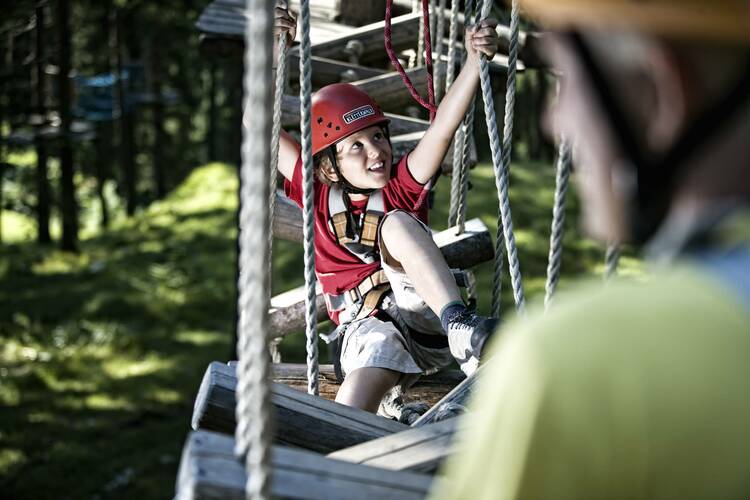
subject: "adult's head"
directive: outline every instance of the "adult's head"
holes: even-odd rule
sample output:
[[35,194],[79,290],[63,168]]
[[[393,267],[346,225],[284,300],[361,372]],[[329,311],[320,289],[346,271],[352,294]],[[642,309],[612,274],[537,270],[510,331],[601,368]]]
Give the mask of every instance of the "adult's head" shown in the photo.
[[548,117],[555,130],[576,140],[586,227],[596,236],[605,239],[630,239],[641,243],[651,236],[669,213],[729,201],[750,202],[750,53],[750,0],[547,0],[520,0],[527,15],[556,32],[545,47],[550,63],[563,73],[559,101]]

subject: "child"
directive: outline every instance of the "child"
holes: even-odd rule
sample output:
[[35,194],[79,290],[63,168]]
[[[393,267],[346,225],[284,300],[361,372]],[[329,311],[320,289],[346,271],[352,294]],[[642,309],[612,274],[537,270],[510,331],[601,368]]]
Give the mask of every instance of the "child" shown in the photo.
[[[316,176],[314,192],[315,216],[315,265],[331,319],[340,326],[326,340],[340,342],[340,367],[345,376],[335,401],[375,413],[384,394],[398,384],[406,385],[420,374],[446,367],[454,358],[468,375],[476,370],[483,344],[496,325],[496,320],[481,317],[466,309],[452,274],[426,226],[426,184],[435,176],[474,95],[479,79],[479,53],[492,59],[497,49],[496,21],[486,20],[466,31],[467,62],[437,110],[436,118],[414,150],[393,164],[387,117],[367,94],[348,84],[333,84],[319,90],[312,98],[312,146]],[[291,136],[282,132],[279,153],[279,167],[287,196],[302,206],[302,165],[299,146]],[[296,21],[284,7],[276,6],[276,33],[287,32],[293,38]]]

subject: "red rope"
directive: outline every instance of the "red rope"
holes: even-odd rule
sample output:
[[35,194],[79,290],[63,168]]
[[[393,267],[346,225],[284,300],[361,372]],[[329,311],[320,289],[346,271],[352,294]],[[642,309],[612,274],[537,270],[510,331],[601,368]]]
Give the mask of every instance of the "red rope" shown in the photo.
[[399,61],[392,45],[392,0],[387,0],[386,5],[384,35],[386,51],[391,62],[401,76],[404,83],[412,96],[416,101],[430,112],[430,122],[434,119],[437,108],[435,101],[433,77],[433,73],[429,16],[429,0],[422,0],[422,10],[424,30],[425,60],[425,64],[427,72],[427,89],[428,97],[426,102],[420,95],[406,73]]

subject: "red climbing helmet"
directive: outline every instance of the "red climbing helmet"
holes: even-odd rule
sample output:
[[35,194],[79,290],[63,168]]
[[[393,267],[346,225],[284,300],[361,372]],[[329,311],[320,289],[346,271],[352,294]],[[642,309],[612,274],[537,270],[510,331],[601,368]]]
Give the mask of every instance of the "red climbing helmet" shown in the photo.
[[353,133],[378,124],[385,124],[389,122],[380,108],[370,96],[353,85],[346,83],[337,83],[323,87],[312,96],[312,150],[313,156]]

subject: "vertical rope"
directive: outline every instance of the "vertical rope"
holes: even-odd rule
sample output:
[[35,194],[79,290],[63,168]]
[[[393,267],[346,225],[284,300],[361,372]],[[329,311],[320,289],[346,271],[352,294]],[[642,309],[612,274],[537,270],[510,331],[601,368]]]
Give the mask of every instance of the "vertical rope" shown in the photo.
[[419,27],[418,41],[416,53],[416,67],[420,67],[424,64],[425,48],[425,30],[429,28],[429,23],[424,16],[420,16]]
[[268,323],[268,275],[267,271],[269,218],[268,209],[268,165],[271,161],[268,143],[271,132],[271,101],[270,82],[272,50],[273,0],[251,0],[245,7],[246,24],[245,41],[244,110],[254,114],[244,131],[242,146],[242,161],[240,173],[240,202],[238,306],[240,310],[238,328],[238,351],[237,420],[235,453],[245,456],[247,474],[246,499],[270,499],[270,444],[272,436],[269,387],[267,381],[269,374],[269,364],[266,350]]
[[[466,217],[466,200],[468,185],[468,174],[470,147],[470,139],[473,133],[474,105],[474,97],[459,129],[454,136],[454,140],[451,193],[451,200],[449,216],[449,226],[458,225],[457,234],[463,234]],[[474,0],[466,0],[464,15],[464,32],[468,29],[471,24],[472,15],[474,8]],[[465,53],[462,67],[465,62],[468,53]]]
[[618,266],[621,253],[621,246],[617,243],[610,243],[607,247],[605,255],[605,267],[604,280],[607,281],[616,276]]
[[[268,244],[269,251],[268,266],[269,283],[267,290],[270,298],[273,286],[273,256],[274,222],[276,202],[276,193],[278,170],[278,158],[281,127],[282,99],[284,93],[287,77],[286,65],[287,39],[286,33],[279,36],[279,52],[276,72],[272,130],[271,137],[271,156],[269,186],[269,221]],[[280,362],[281,358],[278,348],[279,338],[269,343],[269,351],[274,363]]]
[[441,101],[443,93],[443,76],[445,72],[445,65],[442,61],[443,42],[445,18],[444,14],[446,2],[446,0],[439,0],[436,15],[436,25],[435,36],[437,37],[435,45],[435,52],[436,56],[435,63],[435,93],[436,104]]
[[[500,313],[500,300],[502,265],[502,241],[505,241],[512,287],[517,310],[522,311],[525,303],[523,288],[514,235],[508,192],[508,172],[510,155],[503,150],[500,144],[489,72],[489,63],[483,54],[480,58],[480,80],[484,100],[486,117],[499,200],[498,229],[496,240],[496,251],[495,270],[493,281],[492,313],[498,317]],[[511,43],[509,52],[508,87],[506,101],[506,116],[504,142],[508,133],[512,133],[512,116],[515,97],[515,69],[517,58],[518,26],[518,0],[512,0]],[[492,5],[492,0],[483,0],[482,19],[489,17]]]
[[319,395],[318,387],[319,371],[318,360],[317,327],[316,285],[314,246],[314,214],[312,145],[311,122],[311,62],[310,17],[309,0],[301,0],[299,17],[301,30],[300,84],[301,142],[302,149],[301,153],[303,164],[303,227],[305,280],[307,293],[305,298],[306,322],[306,340],[307,362],[308,394]]
[[[418,51],[415,51],[409,58],[407,67],[410,69],[415,67],[417,64]],[[412,13],[418,12],[419,8],[419,0],[412,0],[411,5],[411,9]],[[422,28],[422,21],[420,17],[420,32]],[[421,33],[420,36],[421,39]]]
[[457,53],[456,46],[458,34],[458,25],[459,3],[458,1],[451,1],[451,17],[449,30],[448,61],[448,65],[446,69],[446,77],[445,88],[446,94],[453,82],[455,77],[455,68],[457,57]]
[[571,167],[571,150],[567,139],[562,138],[559,145],[556,169],[556,189],[554,197],[553,216],[550,239],[550,246],[547,271],[546,291],[544,303],[546,309],[550,305],[559,280],[562,256],[563,244],[566,197]]

